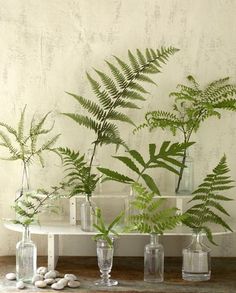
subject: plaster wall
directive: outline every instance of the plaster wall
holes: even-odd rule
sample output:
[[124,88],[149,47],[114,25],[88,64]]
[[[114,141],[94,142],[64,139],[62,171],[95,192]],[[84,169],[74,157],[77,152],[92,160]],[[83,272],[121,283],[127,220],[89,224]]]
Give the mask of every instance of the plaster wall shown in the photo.
[[[59,112],[81,112],[75,101],[64,92],[67,91],[93,98],[85,76],[86,70],[93,75],[93,67],[105,70],[104,59],[112,61],[112,54],[126,59],[128,49],[158,48],[171,45],[181,50],[170,59],[160,75],[155,77],[158,87],[150,86],[151,93],[139,112],[131,111],[127,113],[138,123],[142,122],[143,114],[148,110],[158,108],[169,109],[172,100],[167,95],[176,88],[177,83],[185,83],[185,76],[193,74],[202,85],[220,78],[230,75],[232,84],[236,82],[236,2],[232,0],[88,0],[7,0],[0,0],[0,111],[0,120],[16,126],[22,108],[27,104],[27,115],[40,114],[52,111],[51,118],[55,120],[54,133],[62,133],[58,145],[81,149],[83,153],[90,147],[93,136],[88,130],[77,126],[70,120],[62,116]],[[224,113],[221,120],[212,118],[204,124],[194,138],[197,142],[191,153],[195,160],[195,185],[201,182],[206,173],[211,171],[223,154],[227,154],[232,176],[236,180],[235,151],[236,135],[236,113]],[[16,162],[0,161],[0,218],[8,218],[14,215],[11,208],[15,194],[20,184],[20,165]],[[46,166],[43,170],[36,162],[30,170],[31,186],[46,187],[57,183],[63,177],[60,160],[51,155],[46,159]],[[132,147],[139,146],[142,151],[147,150],[147,142],[161,143],[165,139],[170,139],[170,135],[161,131],[150,133],[143,131],[134,136],[129,126],[122,126],[122,135]],[[94,244],[89,237],[63,237],[61,241],[61,253],[71,255],[78,253],[86,255],[95,254]],[[144,237],[120,239],[116,251],[117,255],[143,255],[143,244],[148,240]],[[217,237],[218,247],[213,247],[213,256],[236,256],[235,248],[236,238],[235,234]],[[0,255],[10,255],[15,253],[15,244],[19,237],[17,233],[7,230],[0,224]],[[182,247],[187,243],[188,239],[183,237],[163,237],[166,255],[180,255]],[[110,167],[115,163],[109,156],[115,152],[112,146],[99,150],[99,158],[102,165]],[[158,181],[162,189],[168,192],[173,190],[174,178],[160,173]],[[38,244],[39,254],[46,254],[46,237],[33,237]],[[60,216],[50,216],[54,219],[63,218],[68,221],[68,201],[61,203],[62,212]],[[227,206],[233,220],[236,224],[236,201]],[[111,184],[103,187],[109,192],[124,188]],[[116,209],[114,202],[110,201],[111,208]],[[235,197],[234,189],[230,194]]]

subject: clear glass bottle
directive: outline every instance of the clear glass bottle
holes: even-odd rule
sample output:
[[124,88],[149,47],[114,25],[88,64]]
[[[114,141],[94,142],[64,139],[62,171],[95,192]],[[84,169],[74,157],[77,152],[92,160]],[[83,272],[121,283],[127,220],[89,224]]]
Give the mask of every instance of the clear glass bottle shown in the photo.
[[113,262],[113,258],[114,248],[113,243],[111,246],[106,240],[100,239],[97,242],[97,254],[98,264],[101,274],[101,279],[95,281],[95,285],[100,286],[114,286],[118,284],[118,281],[111,279],[110,278],[110,273],[112,268]]
[[150,244],[145,245],[144,254],[144,281],[149,282],[157,283],[159,282],[163,282],[164,278],[164,250],[163,246],[159,243],[158,238],[159,238],[158,234],[151,234],[150,237]]
[[91,232],[95,231],[95,229],[93,225],[97,223],[96,211],[97,207],[95,203],[91,200],[89,196],[86,195],[85,198],[80,207],[81,224],[81,228],[82,230],[87,232]]
[[22,170],[21,183],[21,187],[16,191],[15,200],[16,201],[20,199],[24,194],[24,193],[29,191],[30,189],[29,171],[29,164],[25,162],[23,162],[22,165]]
[[210,248],[209,248],[203,243],[203,239],[202,232],[198,229],[194,229],[193,232],[192,236],[192,240],[190,244],[187,248],[183,249],[183,258],[182,273],[182,277],[184,280],[191,281],[205,281],[210,279],[211,275],[211,265]]
[[[96,175],[99,176],[99,170],[98,172],[97,168],[100,167],[100,162],[98,158],[96,152],[93,157],[93,160],[91,168],[91,173]],[[97,183],[94,192],[97,194],[101,194],[102,192],[102,186],[101,179],[100,177]],[[86,156],[87,162],[89,163],[92,157],[93,153],[93,149],[88,149]]]
[[186,155],[185,164],[184,162],[185,167],[182,172],[181,178],[180,176],[176,176],[176,193],[178,194],[189,195],[193,192],[194,186],[194,181],[193,164],[193,160],[191,156],[189,156],[188,152]]
[[129,195],[125,198],[124,203],[124,224],[125,226],[129,226],[130,224],[130,217],[133,213],[134,215],[134,210],[132,206],[132,204],[131,204],[134,199],[134,193],[132,188],[131,186]]
[[31,241],[29,227],[24,227],[23,233],[22,236],[22,240],[17,243],[16,246],[16,277],[18,281],[20,280],[24,282],[30,283],[33,277],[36,273],[37,265],[37,248],[35,244]]

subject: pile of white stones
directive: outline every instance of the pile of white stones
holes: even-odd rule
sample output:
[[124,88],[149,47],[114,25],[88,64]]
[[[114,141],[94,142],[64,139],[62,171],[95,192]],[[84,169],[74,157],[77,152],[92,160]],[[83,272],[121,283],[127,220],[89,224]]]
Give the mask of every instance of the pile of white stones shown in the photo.
[[[37,269],[37,273],[32,279],[32,283],[35,287],[40,288],[45,288],[50,285],[52,289],[57,290],[61,290],[65,288],[66,286],[72,288],[76,288],[80,286],[80,283],[77,278],[74,274],[65,274],[64,276],[57,271],[56,270],[52,270],[48,271],[49,270],[45,267],[40,267]],[[16,280],[16,274],[14,273],[9,273],[7,274],[6,275],[6,279],[11,280]],[[23,281],[18,281],[16,284],[16,288],[19,289],[24,289],[25,285]]]

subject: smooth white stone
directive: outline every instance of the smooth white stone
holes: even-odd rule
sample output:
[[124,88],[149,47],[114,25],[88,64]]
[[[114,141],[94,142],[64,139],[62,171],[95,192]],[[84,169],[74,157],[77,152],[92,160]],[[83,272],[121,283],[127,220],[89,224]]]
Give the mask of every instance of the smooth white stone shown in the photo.
[[41,275],[45,275],[48,271],[47,267],[40,267],[37,269],[37,273]]
[[32,280],[32,284],[34,284],[36,283],[34,282],[41,281],[43,280],[43,276],[39,274],[37,274],[33,276]]
[[67,286],[67,285],[69,281],[70,280],[68,280],[64,278],[60,279],[57,283],[61,283],[65,286]]
[[38,288],[45,288],[47,285],[48,284],[44,281],[39,280],[41,281],[36,281],[34,285]]
[[16,288],[19,289],[24,289],[25,287],[25,285],[23,281],[18,281],[16,284]]
[[51,285],[55,283],[57,281],[55,279],[51,278],[49,279],[45,279],[44,281],[48,284],[46,285]]
[[55,270],[53,271],[56,273],[56,277],[59,277],[57,278],[62,277],[63,277],[63,273],[62,275],[59,271]]
[[53,270],[52,270],[48,272],[44,275],[44,276],[45,279],[49,279],[54,278],[52,279],[56,278],[57,274],[57,272]]
[[16,278],[16,274],[14,273],[7,273],[5,277],[7,278],[5,279],[11,280],[15,280]]
[[77,277],[73,274],[65,274],[64,278],[70,281],[74,281],[77,280]]
[[52,290],[53,289],[56,290],[60,290],[64,289],[64,285],[61,283],[58,282],[51,285]]
[[80,282],[78,281],[76,281],[72,280],[74,281],[69,281],[68,283],[68,287],[72,288],[76,288],[80,286]]
[[63,276],[62,278],[60,277],[56,278],[55,279],[56,283],[57,282],[63,279]]

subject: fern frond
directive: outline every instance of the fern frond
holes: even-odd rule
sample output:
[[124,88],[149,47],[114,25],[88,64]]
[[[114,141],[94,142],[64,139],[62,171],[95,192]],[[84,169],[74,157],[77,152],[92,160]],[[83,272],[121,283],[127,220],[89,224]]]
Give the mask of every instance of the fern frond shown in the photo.
[[207,236],[210,241],[215,244],[212,239],[212,234],[207,224],[211,223],[217,224],[228,230],[232,231],[228,224],[221,218],[221,214],[228,216],[231,216],[220,203],[220,201],[228,201],[232,199],[218,193],[223,190],[227,190],[233,188],[231,184],[233,180],[228,179],[231,177],[225,175],[230,171],[226,162],[226,156],[224,155],[220,161],[214,169],[212,173],[207,175],[203,182],[193,193],[193,197],[191,201],[197,201],[197,204],[194,204],[191,208],[186,211],[186,217],[184,222],[187,226],[201,229],[205,230]]
[[148,191],[139,183],[136,182],[132,184],[132,188],[134,189],[136,196],[132,202],[132,206],[136,209],[136,213],[130,216],[131,225],[129,228],[130,230],[137,231],[141,233],[152,233],[163,234],[165,230],[169,229],[173,229],[181,220],[182,216],[176,214],[177,209],[173,208],[163,209],[162,207],[166,200],[162,198],[158,199],[154,199],[154,193]]

